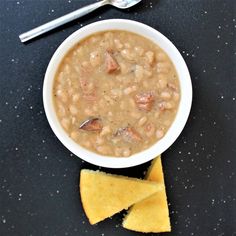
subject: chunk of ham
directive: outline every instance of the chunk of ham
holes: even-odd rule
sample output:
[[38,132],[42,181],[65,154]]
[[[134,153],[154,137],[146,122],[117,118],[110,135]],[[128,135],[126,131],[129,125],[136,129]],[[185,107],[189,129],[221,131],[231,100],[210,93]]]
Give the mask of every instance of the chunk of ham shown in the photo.
[[119,69],[119,65],[114,57],[111,52],[107,51],[106,50],[105,57],[105,62],[106,72],[108,73],[112,73],[117,70]]
[[89,101],[95,101],[97,99],[96,92],[95,88],[89,88],[89,80],[84,78],[82,78],[78,81],[80,81],[80,86],[83,94],[83,98]]
[[87,131],[101,131],[103,127],[101,120],[98,118],[94,118],[90,119],[85,120],[87,121],[82,122],[81,126],[80,124],[80,129]]
[[140,134],[132,127],[128,127],[130,126],[127,127],[118,129],[117,133],[116,134],[117,136],[121,136],[124,141],[129,142],[138,142],[142,140],[142,138]]
[[137,94],[134,99],[137,106],[140,110],[149,111],[152,109],[155,99],[153,94],[150,92],[146,93]]

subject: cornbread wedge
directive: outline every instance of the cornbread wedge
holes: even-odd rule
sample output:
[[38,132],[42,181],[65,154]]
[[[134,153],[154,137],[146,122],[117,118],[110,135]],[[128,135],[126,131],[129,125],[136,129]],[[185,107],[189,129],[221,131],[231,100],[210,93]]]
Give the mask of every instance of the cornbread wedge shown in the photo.
[[[123,227],[127,229],[135,231],[148,233],[149,232],[157,233],[164,232],[170,232],[171,230],[167,200],[165,188],[163,188],[161,192],[156,193],[131,207],[131,208],[123,221]],[[147,179],[164,185],[164,178],[162,170],[161,158],[157,157],[152,163],[148,171],[147,175]]]
[[107,174],[103,172],[83,169],[80,174],[80,192],[82,204],[85,212],[91,224],[97,223],[107,218],[124,209],[126,209],[132,205],[146,198],[159,191],[163,191],[163,185],[155,183],[155,182],[122,176]]

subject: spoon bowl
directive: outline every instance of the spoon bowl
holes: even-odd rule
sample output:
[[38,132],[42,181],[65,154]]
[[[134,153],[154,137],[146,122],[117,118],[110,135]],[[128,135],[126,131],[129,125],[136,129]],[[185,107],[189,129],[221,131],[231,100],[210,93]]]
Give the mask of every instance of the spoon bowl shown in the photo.
[[109,3],[108,4],[116,7],[122,9],[126,9],[134,6],[143,0],[108,0]]

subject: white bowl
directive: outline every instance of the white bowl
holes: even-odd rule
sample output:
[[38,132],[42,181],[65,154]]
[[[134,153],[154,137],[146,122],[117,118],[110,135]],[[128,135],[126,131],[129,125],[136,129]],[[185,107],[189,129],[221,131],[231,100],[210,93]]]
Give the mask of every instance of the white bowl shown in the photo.
[[[105,20],[90,24],[78,30],[68,37],[58,48],[51,59],[45,75],[43,89],[43,99],[46,115],[49,123],[54,133],[63,144],[66,147],[77,156],[88,162],[98,166],[114,168],[122,168],[135,166],[146,162],[156,157],[170,147],[180,134],[184,127],[190,112],[192,100],[192,87],[190,75],[188,69],[184,60],[179,52],[173,44],[166,37],[156,30],[144,24],[134,21],[119,19],[113,19],[111,20]],[[178,74],[180,82],[181,94],[181,98],[177,114],[173,123],[163,138],[151,147],[141,152],[134,154],[129,157],[120,158],[103,156],[90,151],[82,147],[71,139],[61,126],[57,117],[53,103],[52,95],[53,83],[56,71],[61,61],[68,51],[77,43],[81,40],[90,35],[100,31],[105,31],[107,30],[123,30],[133,32],[149,39],[162,48],[168,55],[174,64]]]

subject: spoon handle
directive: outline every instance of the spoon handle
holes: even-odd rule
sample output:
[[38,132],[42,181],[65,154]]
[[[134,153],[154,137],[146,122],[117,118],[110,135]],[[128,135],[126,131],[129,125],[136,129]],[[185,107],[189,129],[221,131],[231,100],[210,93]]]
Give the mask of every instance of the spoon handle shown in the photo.
[[85,15],[95,10],[100,7],[105,5],[109,3],[108,2],[107,0],[104,0],[97,2],[84,7],[74,11],[56,19],[42,25],[24,33],[18,36],[20,37],[21,42],[25,42],[30,40],[49,31],[65,24],[76,19]]

